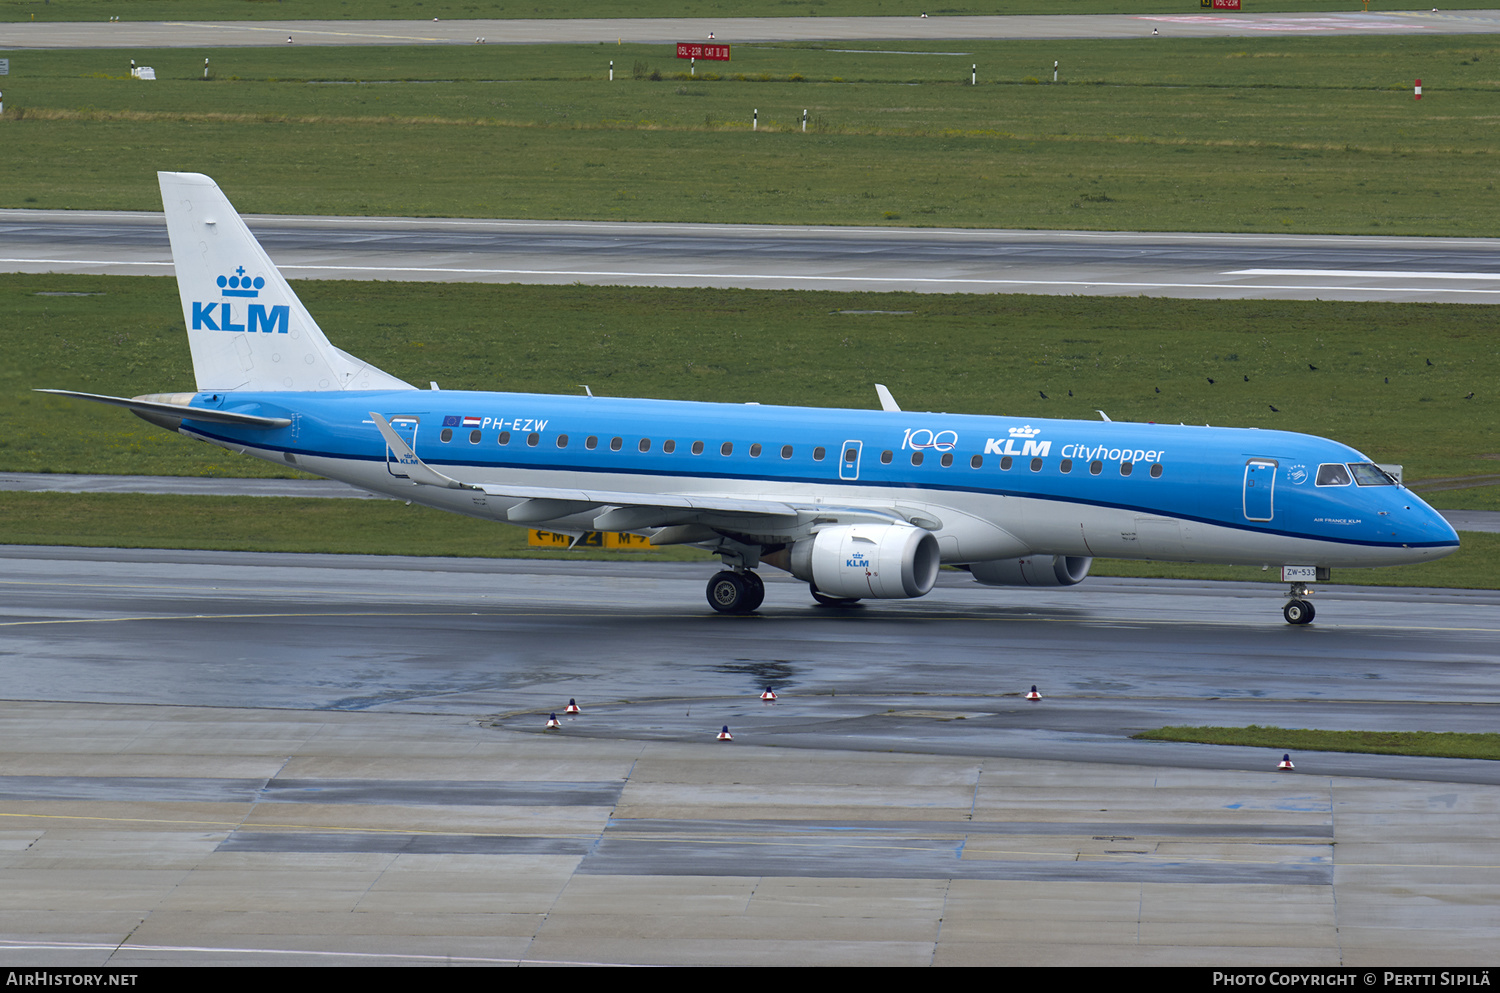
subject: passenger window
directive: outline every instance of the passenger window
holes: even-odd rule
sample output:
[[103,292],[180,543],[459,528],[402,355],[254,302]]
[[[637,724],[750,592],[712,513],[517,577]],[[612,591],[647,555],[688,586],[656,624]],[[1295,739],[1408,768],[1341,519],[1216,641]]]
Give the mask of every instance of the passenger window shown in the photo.
[[566,448],[568,443],[568,435],[562,434],[558,436],[556,444],[558,448]]
[[1133,470],[1133,463],[1128,461],[1122,461],[1120,468],[1120,474],[1123,476],[1130,476]]
[[591,450],[591,451],[596,449],[598,441],[597,436],[589,436],[586,438],[585,445],[586,449]]
[[1073,463],[1071,459],[1063,459],[1060,463],[1060,471],[1065,474],[1071,473]]
[[443,428],[440,435],[440,438],[443,443],[451,442],[453,436],[453,432],[451,428]]
[[695,455],[701,455],[704,450],[704,443],[701,441],[694,441],[691,447],[691,453]]
[[951,453],[944,453],[942,456],[940,461],[942,466],[947,467],[951,466],[953,462],[953,457]]
[[621,450],[623,442],[621,437],[616,437],[611,439],[610,446],[611,451],[617,452]]
[[1001,460],[1000,467],[1003,471],[1007,471],[1013,466],[1013,458],[1010,456],[1003,456]]
[[646,438],[642,438],[639,443],[639,450],[642,452],[649,452],[651,448],[651,441]]
[[470,440],[471,444],[478,444],[481,440],[482,432],[478,429],[473,429],[470,434]]
[[971,467],[977,469],[983,466],[983,456],[977,454],[971,457]]
[[528,447],[536,447],[539,441],[539,435],[535,433],[528,434],[527,443]]
[[1156,463],[1151,466],[1150,472],[1151,478],[1160,478],[1164,469],[1160,463]]
[[758,458],[762,451],[762,447],[760,443],[753,443],[750,448],[750,456],[753,458]]
[[1102,462],[1098,460],[1095,460],[1090,463],[1089,470],[1092,475],[1099,475],[1102,471]]
[[721,455],[726,456],[732,455],[733,449],[733,442],[724,442],[721,446]]
[[1032,458],[1030,465],[1031,472],[1039,472],[1043,467],[1043,459],[1039,458]]
[[813,457],[815,461],[823,461],[827,452],[824,447],[819,446],[814,448]]
[[667,454],[672,454],[675,450],[675,440],[668,439],[663,444],[662,451]]
[[500,446],[504,446],[508,445],[511,439],[511,434],[507,431],[502,431],[498,436],[497,441]]
[[914,466],[920,466],[923,462],[923,453],[920,451],[913,451],[911,458],[911,464]]
[[793,446],[789,445],[784,445],[781,450],[781,457],[784,459],[790,459],[793,454]]
[[884,450],[880,457],[880,462],[883,464],[891,464],[893,457],[893,452],[890,450]]
[[1322,486],[1342,486],[1349,485],[1352,480],[1346,466],[1342,464],[1324,464],[1319,466],[1315,485]]

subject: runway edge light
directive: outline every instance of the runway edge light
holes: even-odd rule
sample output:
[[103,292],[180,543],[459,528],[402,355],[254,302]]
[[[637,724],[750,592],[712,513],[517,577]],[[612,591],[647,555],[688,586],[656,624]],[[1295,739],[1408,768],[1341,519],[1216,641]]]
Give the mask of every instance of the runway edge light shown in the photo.
[[772,687],[768,686],[760,696],[763,701],[773,702],[778,698]]
[[1289,753],[1285,753],[1277,768],[1280,771],[1294,771],[1294,766],[1290,758]]
[[565,713],[569,715],[577,715],[582,713],[574,698],[570,698],[569,703],[565,709]]
[[732,741],[733,739],[731,734],[727,725],[724,725],[718,734],[716,740],[723,741]]
[[1038,701],[1042,698],[1035,684],[1034,683],[1031,687],[1029,692],[1025,694],[1025,699],[1031,701]]
[[546,730],[559,730],[561,725],[555,713],[552,713],[549,717],[546,726]]

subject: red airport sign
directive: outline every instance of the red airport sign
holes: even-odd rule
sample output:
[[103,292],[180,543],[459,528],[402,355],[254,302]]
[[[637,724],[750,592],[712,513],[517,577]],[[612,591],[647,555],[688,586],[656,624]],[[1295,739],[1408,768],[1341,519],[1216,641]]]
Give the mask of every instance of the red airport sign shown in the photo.
[[1205,9],[1226,10],[1241,10],[1241,0],[1200,0],[1200,6]]
[[731,61],[731,46],[727,45],[692,43],[676,43],[676,58],[681,59],[698,59],[724,61]]

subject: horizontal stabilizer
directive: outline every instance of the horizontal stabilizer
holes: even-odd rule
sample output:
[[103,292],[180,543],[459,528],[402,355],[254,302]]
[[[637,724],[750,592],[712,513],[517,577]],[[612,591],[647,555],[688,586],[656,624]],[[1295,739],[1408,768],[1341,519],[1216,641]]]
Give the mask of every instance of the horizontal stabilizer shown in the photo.
[[230,424],[248,427],[269,429],[286,427],[291,424],[291,419],[282,417],[269,417],[149,400],[142,398],[125,398],[55,389],[39,389],[35,391],[123,407],[143,416],[156,415],[145,418],[159,424],[162,417],[178,420],[187,419],[211,423]]

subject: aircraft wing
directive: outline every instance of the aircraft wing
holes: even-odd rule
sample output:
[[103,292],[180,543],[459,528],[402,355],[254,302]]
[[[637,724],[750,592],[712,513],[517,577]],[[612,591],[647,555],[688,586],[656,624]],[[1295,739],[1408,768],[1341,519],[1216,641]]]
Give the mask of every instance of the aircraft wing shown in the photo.
[[834,507],[800,500],[792,501],[714,493],[673,493],[552,487],[502,483],[465,483],[447,476],[423,462],[381,414],[369,412],[386,443],[413,483],[481,492],[486,495],[523,501],[509,510],[506,518],[513,523],[541,523],[596,509],[604,509],[594,520],[594,529],[628,531],[688,524],[701,524],[757,531],[780,530],[816,523],[868,521],[906,521],[924,527],[941,527],[940,523],[890,507]]

